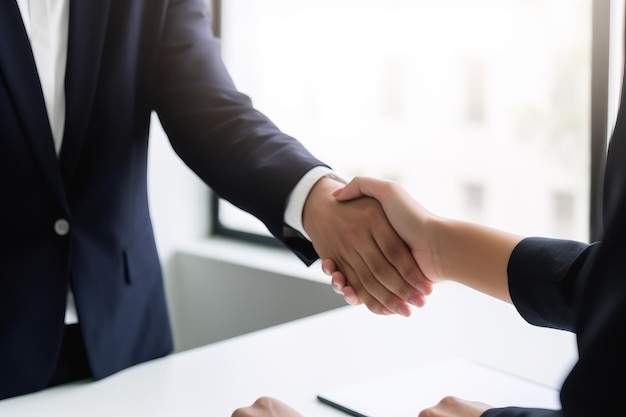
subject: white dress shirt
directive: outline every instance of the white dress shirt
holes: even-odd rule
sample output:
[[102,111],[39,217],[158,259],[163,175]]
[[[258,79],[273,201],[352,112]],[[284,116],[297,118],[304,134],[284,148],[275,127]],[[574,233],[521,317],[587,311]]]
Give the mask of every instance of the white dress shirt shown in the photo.
[[23,22],[30,40],[33,53],[38,72],[57,154],[60,152],[65,122],[65,95],[64,84],[67,55],[68,23],[69,17],[69,0],[16,0],[22,15]]
[[[16,0],[19,7],[24,25],[29,37],[39,76],[56,151],[58,156],[61,148],[65,121],[65,91],[64,87],[67,53],[69,18],[69,0]],[[292,192],[288,200],[284,218],[286,223],[308,238],[303,228],[301,218],[305,200],[313,185],[323,176],[333,176],[331,170],[325,167],[316,167],[310,171],[301,179]],[[73,297],[70,290],[65,320],[67,324],[77,322],[78,318]]]

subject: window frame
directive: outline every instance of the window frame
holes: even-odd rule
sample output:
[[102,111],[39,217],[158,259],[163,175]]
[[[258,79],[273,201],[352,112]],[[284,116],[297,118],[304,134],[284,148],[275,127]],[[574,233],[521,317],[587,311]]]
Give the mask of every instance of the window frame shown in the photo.
[[[589,238],[590,242],[600,240],[602,233],[602,200],[603,176],[610,133],[608,123],[609,84],[610,62],[610,8],[610,2],[605,0],[592,0],[591,47],[591,79],[590,83],[591,93],[590,139],[589,143],[590,149]],[[272,246],[283,247],[282,243],[272,236],[267,236],[232,228],[224,225],[219,219],[220,197],[211,190],[210,195],[210,233],[216,236],[233,238],[238,240]],[[213,24],[213,31],[216,37],[221,38],[222,0],[209,0],[210,4]]]

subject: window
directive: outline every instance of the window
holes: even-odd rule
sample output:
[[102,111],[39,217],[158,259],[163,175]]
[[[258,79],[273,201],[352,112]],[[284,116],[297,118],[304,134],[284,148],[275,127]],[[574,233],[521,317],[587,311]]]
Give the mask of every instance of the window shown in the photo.
[[574,195],[568,192],[554,192],[552,197],[553,199],[553,218],[552,223],[554,227],[553,235],[568,236],[573,233],[572,229],[574,226],[574,214],[575,202]]
[[[265,113],[285,132],[295,137],[347,179],[359,174],[397,180],[425,206],[440,215],[475,221],[526,235],[538,235],[590,240],[590,216],[594,216],[595,180],[606,148],[607,114],[597,102],[607,103],[607,59],[609,14],[604,2],[589,0],[349,0],[230,0],[214,3],[226,63],[239,89],[250,96],[258,109]],[[219,231],[269,236],[261,222],[216,198],[214,216]],[[592,132],[605,142],[592,145]],[[598,110],[592,117],[592,99]],[[592,38],[592,22],[598,33]]]
[[485,79],[485,68],[482,61],[478,60],[470,60],[465,63],[465,78],[466,84],[464,87],[466,91],[466,117],[469,122],[473,122],[480,123],[484,121],[485,117],[485,109],[486,105],[485,100],[486,86]]
[[464,185],[465,205],[464,210],[468,216],[466,220],[481,223],[483,222],[484,215],[483,214],[484,210],[485,192],[482,184],[473,184],[469,183]]

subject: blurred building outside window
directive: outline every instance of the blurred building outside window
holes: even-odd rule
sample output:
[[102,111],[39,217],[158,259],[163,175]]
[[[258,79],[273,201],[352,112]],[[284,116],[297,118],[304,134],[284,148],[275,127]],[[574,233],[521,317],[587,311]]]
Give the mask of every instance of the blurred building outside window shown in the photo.
[[[238,88],[252,98],[254,104],[288,134],[294,136],[347,180],[361,174],[398,181],[427,208],[440,215],[474,221],[522,234],[589,240],[591,44],[592,0],[226,0],[221,5],[221,33],[224,59]],[[219,221],[227,228],[268,235],[261,222],[220,200]]]

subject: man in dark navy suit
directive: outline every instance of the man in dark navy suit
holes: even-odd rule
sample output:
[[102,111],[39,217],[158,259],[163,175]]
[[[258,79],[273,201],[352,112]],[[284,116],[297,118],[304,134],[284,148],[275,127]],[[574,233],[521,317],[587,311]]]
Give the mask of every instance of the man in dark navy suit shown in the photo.
[[8,0],[0,2],[0,179],[2,231],[0,241],[0,398],[15,396],[79,378],[100,379],[132,365],[168,354],[173,349],[160,267],[148,207],[146,169],[150,114],[156,111],[175,151],[217,194],[259,218],[273,234],[308,265],[320,256],[335,260],[347,276],[364,287],[377,287],[382,274],[391,278],[374,312],[409,314],[409,304],[421,305],[430,289],[402,241],[386,221],[379,204],[373,199],[363,199],[339,206],[330,193],[341,185],[327,165],[313,157],[299,142],[283,133],[252,106],[248,98],[237,91],[221,60],[218,40],[213,36],[203,0]]

